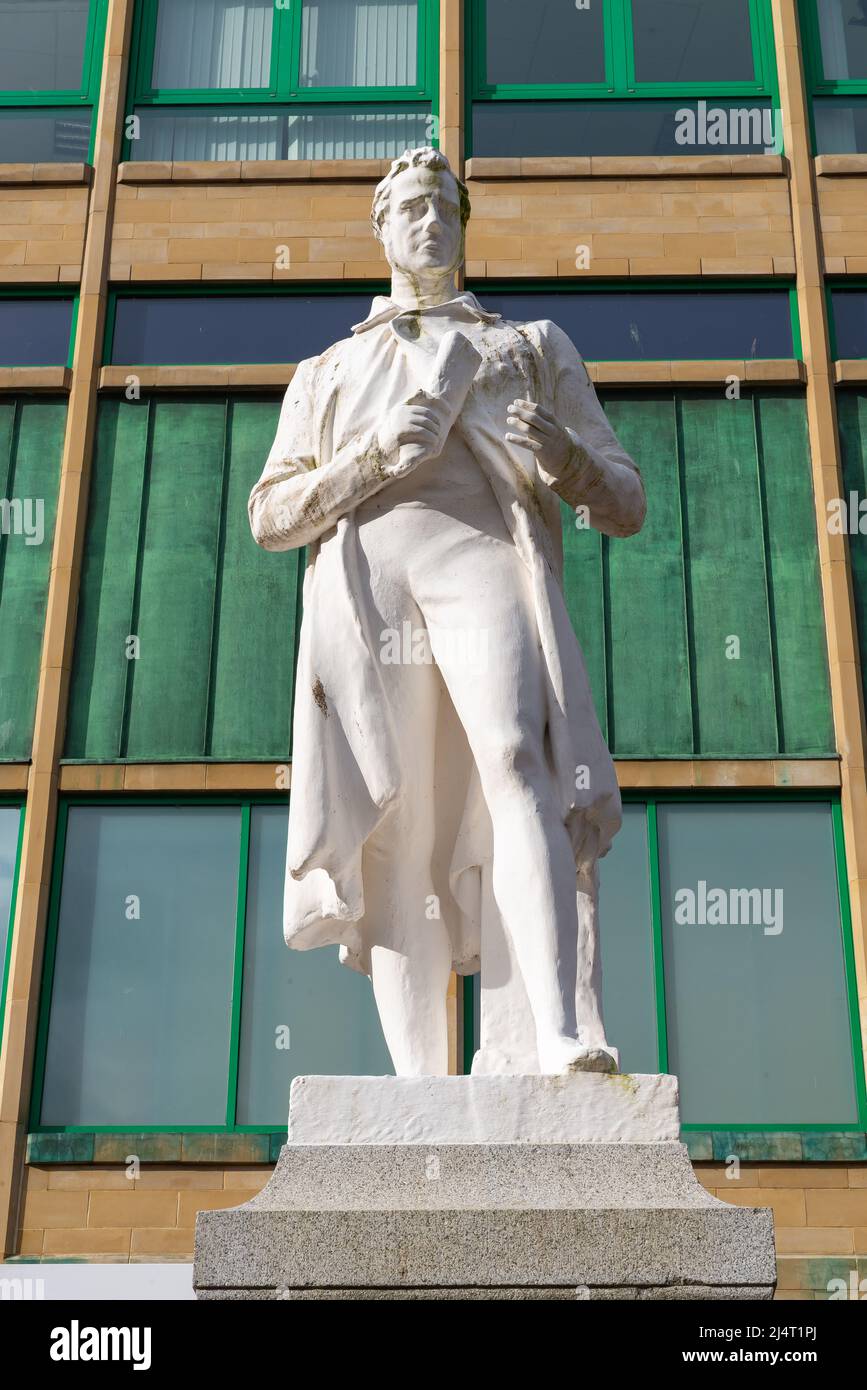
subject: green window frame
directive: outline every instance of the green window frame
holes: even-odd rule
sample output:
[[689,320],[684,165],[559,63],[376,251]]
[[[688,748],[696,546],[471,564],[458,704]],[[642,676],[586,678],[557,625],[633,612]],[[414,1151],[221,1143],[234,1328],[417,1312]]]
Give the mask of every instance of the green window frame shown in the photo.
[[809,88],[813,95],[839,96],[854,95],[867,96],[867,77],[856,79],[827,78],[824,73],[817,0],[799,0],[800,19],[805,71]]
[[23,798],[4,796],[0,798],[0,809],[17,809],[19,813],[19,820],[8,915],[8,921],[5,925],[6,935],[5,944],[0,965],[0,1047],[2,1047],[3,1026],[5,1021],[5,1010],[12,950],[13,928],[16,906],[25,817],[25,807]]
[[[246,1124],[237,1121],[241,1075],[242,1021],[248,906],[252,880],[251,819],[255,807],[286,806],[286,792],[245,796],[153,796],[65,797],[60,801],[56,833],[30,1110],[30,1132],[36,1134],[115,1134],[272,1134],[285,1136],[285,1116],[273,1124]],[[49,1028],[58,939],[67,830],[70,809],[77,807],[156,808],[182,807],[188,809],[231,808],[240,812],[238,878],[233,949],[229,1058],[226,1074],[226,1116],[224,1124],[145,1124],[132,1126],[115,1124],[45,1125],[41,1120],[49,1036]],[[279,922],[274,922],[274,930],[279,933]]]
[[835,292],[848,292],[853,291],[867,294],[867,278],[855,276],[847,277],[831,277],[826,281],[825,290],[826,313],[828,318],[830,350],[832,361],[840,360],[841,356],[839,349],[837,324],[836,320],[834,296]]
[[[300,82],[302,39],[302,0],[275,5],[274,12],[269,86],[254,89],[232,88],[172,89],[154,87],[152,80],[159,0],[138,0],[132,43],[128,109],[131,116],[137,108],[213,106],[217,111],[246,106],[311,106],[360,107],[402,103],[430,102],[433,116],[433,145],[437,144],[438,124],[436,119],[439,63],[439,0],[418,0],[417,55],[417,81],[414,85],[350,87],[331,86],[303,87]],[[123,158],[131,159],[134,141],[130,140],[128,119]]]
[[[278,284],[258,284],[254,282],[232,285],[215,285],[211,287],[166,284],[156,288],[144,286],[139,290],[110,290],[108,294],[103,339],[102,365],[109,366],[113,364],[116,319],[118,302],[130,298],[144,299],[151,295],[160,299],[219,299],[284,298],[322,296],[326,297],[359,294],[371,302],[376,296],[390,293],[390,282],[383,280],[332,280],[327,282],[306,281],[286,282]],[[179,364],[165,358],[157,362],[117,363],[123,366],[166,366]],[[223,365],[238,365],[238,361],[233,359]],[[186,362],[179,365],[196,365]],[[244,358],[244,365],[250,365]],[[795,290],[793,300],[796,305]]]
[[[793,282],[785,277],[764,276],[720,278],[640,279],[611,279],[604,277],[582,280],[577,276],[557,279],[468,279],[467,288],[477,295],[484,307],[486,294],[501,294],[528,291],[561,295],[572,294],[578,295],[616,293],[688,294],[692,291],[725,294],[735,291],[756,291],[769,290],[787,294],[792,334],[792,350],[785,360],[802,361],[803,351],[797,289]],[[699,360],[715,360],[710,351]],[[581,342],[574,345],[585,355]],[[856,285],[854,281],[846,280],[847,286]]]
[[817,137],[815,99],[836,99],[835,105],[843,107],[847,98],[867,98],[867,74],[861,79],[827,78],[824,72],[817,0],[798,0],[804,71],[809,101],[809,116],[813,149],[818,153],[819,143]]
[[80,300],[78,294],[70,293],[68,288],[60,286],[23,286],[0,290],[0,300],[30,301],[40,299],[56,299],[71,300],[72,307],[70,321],[69,338],[65,361],[56,365],[63,365],[72,370],[74,356]]
[[[0,119],[5,112],[16,109],[31,111],[35,108],[49,110],[65,107],[88,108],[94,112],[99,98],[108,0],[90,0],[90,5],[82,68],[82,80],[77,88],[24,92],[0,91]],[[95,137],[95,123],[92,118],[87,162],[92,162]]]
[[[683,1133],[715,1131],[746,1133],[861,1134],[867,1127],[867,1092],[861,1043],[856,971],[840,799],[830,791],[800,792],[792,796],[782,792],[734,791],[693,795],[682,792],[623,792],[623,804],[645,806],[649,878],[648,914],[650,926],[658,1072],[667,1073],[670,1064],[668,1015],[670,1011],[666,993],[661,865],[658,826],[658,808],[671,805],[719,807],[728,804],[764,804],[771,806],[818,803],[830,804],[847,1012],[858,1121],[843,1123],[740,1123],[735,1115],[681,1125]],[[463,1071],[469,1074],[473,1058],[476,1016],[476,991],[465,984],[463,995]]]
[[777,89],[772,20],[767,0],[748,0],[755,72],[755,81],[715,82],[640,83],[636,80],[631,0],[593,0],[603,8],[606,77],[604,82],[589,83],[511,84],[488,83],[485,70],[487,0],[468,0],[467,9],[470,94],[474,100],[493,100],[587,98],[689,97],[708,98],[749,95],[775,95]]

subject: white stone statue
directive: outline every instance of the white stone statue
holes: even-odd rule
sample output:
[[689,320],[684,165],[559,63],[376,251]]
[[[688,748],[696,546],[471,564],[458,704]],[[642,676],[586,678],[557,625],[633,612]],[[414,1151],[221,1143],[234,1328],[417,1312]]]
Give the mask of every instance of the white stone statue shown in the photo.
[[404,153],[375,191],[372,221],[392,269],[391,296],[378,298],[351,336],[299,365],[285,396],[274,445],[248,504],[255,541],[273,552],[308,546],[294,716],[294,750],[284,906],[285,940],[297,950],[339,943],[342,962],[370,975],[384,1033],[397,1075],[446,1074],[448,1067],[446,991],[450,972],[482,971],[482,1038],[473,1073],[616,1071],[619,1059],[602,1026],[596,866],[620,826],[621,806],[614,770],[594,712],[586,671],[563,598],[560,497],[607,536],[630,536],[642,526],[646,503],[640,475],[611,430],[577,350],[552,322],[507,323],[454,286],[470,210],[468,194],[441,153],[424,147]]

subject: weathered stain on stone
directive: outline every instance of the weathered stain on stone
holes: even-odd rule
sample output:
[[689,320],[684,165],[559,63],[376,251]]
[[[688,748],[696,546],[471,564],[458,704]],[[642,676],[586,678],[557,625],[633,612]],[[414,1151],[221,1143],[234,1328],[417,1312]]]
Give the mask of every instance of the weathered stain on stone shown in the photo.
[[317,676],[312,688],[313,700],[327,719],[329,712],[327,702],[323,685],[321,679]]

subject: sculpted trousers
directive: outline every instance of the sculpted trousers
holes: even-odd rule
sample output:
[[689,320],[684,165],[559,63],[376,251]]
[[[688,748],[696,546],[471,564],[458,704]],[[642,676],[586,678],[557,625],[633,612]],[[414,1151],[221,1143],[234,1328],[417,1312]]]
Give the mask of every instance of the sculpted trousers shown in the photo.
[[439,505],[387,504],[387,497],[358,511],[359,536],[374,608],[381,623],[379,641],[390,714],[394,722],[403,777],[403,796],[364,847],[362,865],[372,982],[388,1046],[397,1074],[445,1074],[448,1065],[445,997],[451,958],[447,929],[436,911],[430,864],[435,840],[436,783],[449,776],[449,768],[435,766],[438,703],[445,688],[463,727],[476,764],[493,831],[492,894],[516,955],[531,1006],[542,1070],[559,1070],[558,1048],[576,1035],[575,999],[578,932],[575,865],[545,752],[546,684],[528,575],[488,486]]

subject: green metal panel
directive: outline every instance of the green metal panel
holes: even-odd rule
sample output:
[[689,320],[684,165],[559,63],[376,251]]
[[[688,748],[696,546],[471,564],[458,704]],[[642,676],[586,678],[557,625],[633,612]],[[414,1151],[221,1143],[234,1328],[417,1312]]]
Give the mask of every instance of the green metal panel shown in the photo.
[[110,759],[120,756],[127,681],[126,642],[133,630],[136,541],[140,525],[148,443],[149,404],[106,399],[100,403],[91,486],[87,541],[83,557],[72,695],[67,728],[67,747],[77,755]]
[[139,543],[136,613],[130,630],[140,638],[140,655],[129,667],[131,688],[126,707],[125,756],[143,758],[158,749],[168,758],[205,752],[205,726],[222,499],[227,405],[226,399],[192,400],[182,399],[153,404],[146,492]]
[[[22,508],[21,513],[10,512],[0,533],[0,761],[27,760],[30,756],[55,520],[59,477],[66,418],[66,400],[6,396],[0,403],[0,496]],[[22,524],[31,534],[22,533]]]
[[688,577],[688,601],[692,622],[698,752],[709,756],[738,751],[744,754],[766,754],[778,747],[762,519],[751,400],[730,401],[721,393],[683,398],[680,411]]
[[608,735],[607,721],[606,631],[601,537],[597,531],[577,525],[579,519],[564,503],[561,508],[563,525],[564,587],[569,615],[581,646],[603,734]]
[[830,755],[834,745],[804,403],[801,392],[766,391],[729,401],[722,392],[609,393],[604,402],[616,432],[641,468],[648,497],[648,517],[639,536],[613,541],[576,528],[574,517],[564,509],[565,587],[569,612],[584,649],[597,707],[613,753],[621,757],[757,757]]
[[[650,472],[655,482],[653,505],[641,533],[629,542],[605,546],[608,559],[608,617],[611,651],[609,671],[609,734],[622,756],[647,757],[690,746],[693,738],[688,643],[684,596],[684,569],[680,488],[676,468],[671,467],[677,456],[677,405],[671,394],[657,397],[614,397],[606,404],[612,424],[630,455],[641,458],[642,472]],[[651,698],[640,697],[644,689]]]
[[[101,406],[83,576],[66,752],[69,758],[90,760],[283,759],[288,756],[299,568],[299,553],[268,554],[255,547],[245,510],[249,490],[261,472],[276,425],[279,403],[273,399],[220,397],[159,397],[147,403],[107,400]],[[128,655],[128,638],[138,637],[138,654]]]
[[[229,449],[232,465],[228,472],[224,511],[225,536],[221,551],[220,591],[215,613],[214,647],[211,665],[211,721],[208,744],[226,758],[251,759],[262,756],[262,749],[288,750],[295,642],[294,594],[297,575],[297,552],[269,554],[254,544],[248,527],[246,507],[250,489],[260,474],[274,437],[275,409],[271,402],[239,400],[233,403],[229,420]],[[275,708],[273,700],[258,698],[269,691],[282,692],[280,706]],[[238,720],[238,709],[245,711],[243,721]]]
[[834,748],[834,730],[828,690],[827,656],[817,548],[814,541],[815,515],[809,463],[809,443],[803,397],[798,392],[757,395],[755,402],[759,473],[764,492],[767,559],[781,751],[793,756],[817,754]]

